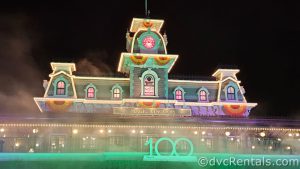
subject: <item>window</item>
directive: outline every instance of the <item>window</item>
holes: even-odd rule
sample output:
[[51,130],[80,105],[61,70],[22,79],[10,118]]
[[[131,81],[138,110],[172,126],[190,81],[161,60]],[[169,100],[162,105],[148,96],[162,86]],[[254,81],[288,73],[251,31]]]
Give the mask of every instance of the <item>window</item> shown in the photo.
[[120,98],[121,92],[119,88],[114,88],[113,91],[113,98],[116,99],[120,99],[121,97]]
[[209,102],[209,97],[208,99],[209,93],[209,92],[207,88],[206,87],[202,87],[198,90],[197,95],[198,93],[198,101],[201,102]]
[[155,81],[153,75],[149,74],[150,75],[145,75],[144,78],[144,96],[155,96]]
[[95,91],[94,87],[89,87],[87,91],[87,98],[95,98]]
[[158,97],[158,83],[160,79],[157,75],[157,73],[149,68],[147,69],[149,70],[144,71],[141,77],[139,77],[139,78],[141,82],[141,97]]
[[175,88],[173,92],[174,96],[174,99],[177,100],[184,100],[185,98],[184,97],[185,93],[183,88],[179,86]]
[[96,99],[96,96],[97,90],[96,86],[95,86],[91,83],[87,85],[84,90],[85,92],[85,98],[88,99]]
[[175,92],[175,99],[178,100],[183,100],[183,93],[182,95],[183,92],[179,89],[178,88]]
[[65,95],[65,82],[63,81],[58,81],[57,84],[57,89],[56,87],[57,91],[56,89],[56,95]]
[[227,88],[227,99],[230,100],[235,100],[236,99],[235,96],[235,91],[234,87],[230,86]]
[[111,92],[111,98],[114,99],[122,99],[122,96],[123,92],[122,87],[118,84],[116,84],[112,87]]
[[63,151],[65,147],[65,136],[63,135],[52,135],[51,137],[50,135],[50,140],[51,152],[63,152]]
[[200,92],[200,101],[207,101],[207,95],[206,91],[202,90]]

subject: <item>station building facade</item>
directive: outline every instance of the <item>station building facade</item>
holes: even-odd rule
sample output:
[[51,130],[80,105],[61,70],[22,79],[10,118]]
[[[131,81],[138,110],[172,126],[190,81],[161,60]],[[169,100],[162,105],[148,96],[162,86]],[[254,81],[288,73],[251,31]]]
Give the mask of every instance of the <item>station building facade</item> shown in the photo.
[[[244,95],[245,90],[237,77],[238,69],[217,69],[209,78],[192,80],[169,78],[169,73],[174,66],[179,56],[175,54],[168,54],[167,47],[168,42],[166,33],[162,35],[161,31],[164,21],[155,19],[133,18],[130,29],[126,34],[126,52],[121,53],[117,71],[123,73],[124,77],[96,77],[76,75],[76,64],[51,62],[52,71],[49,75],[49,79],[44,81],[45,92],[43,97],[34,97],[35,102],[41,112],[38,116],[19,119],[14,118],[0,121],[0,137],[2,141],[0,151],[5,152],[142,152],[147,152],[149,148],[145,147],[145,142],[151,138],[155,141],[165,137],[173,139],[185,138],[191,141],[196,153],[205,152],[220,152],[294,154],[300,153],[300,127],[298,121],[263,119],[249,119],[249,115],[257,103],[248,103]],[[178,151],[186,152],[191,148],[187,141],[182,141],[177,144]],[[171,148],[168,142],[162,142],[158,148],[162,151],[168,152]]]

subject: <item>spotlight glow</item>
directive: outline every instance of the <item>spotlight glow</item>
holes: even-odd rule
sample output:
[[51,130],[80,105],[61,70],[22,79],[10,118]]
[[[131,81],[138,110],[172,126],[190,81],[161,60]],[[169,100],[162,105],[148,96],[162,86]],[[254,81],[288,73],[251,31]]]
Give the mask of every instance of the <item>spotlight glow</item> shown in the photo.
[[266,135],[266,133],[265,132],[261,132],[260,135],[261,137],[265,137]]
[[226,131],[225,134],[226,136],[230,136],[231,133],[228,131]]
[[74,134],[78,134],[78,129],[73,129],[72,132]]

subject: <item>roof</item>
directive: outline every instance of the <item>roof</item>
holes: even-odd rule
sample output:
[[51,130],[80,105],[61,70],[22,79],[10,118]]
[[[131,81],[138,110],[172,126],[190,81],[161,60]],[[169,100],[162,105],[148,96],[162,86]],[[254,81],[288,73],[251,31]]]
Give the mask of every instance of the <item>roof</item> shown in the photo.
[[76,71],[76,68],[75,63],[64,63],[52,62],[50,63],[52,70],[55,70],[56,67],[70,67],[71,69],[71,71]]
[[217,76],[221,73],[226,72],[230,72],[234,74],[238,73],[240,70],[238,69],[218,69],[211,75],[215,77]]
[[150,27],[151,30],[154,30],[158,32],[160,31],[164,22],[164,20],[154,19],[138,18],[133,18],[130,29],[130,32],[136,32],[140,29],[147,29],[147,27]]

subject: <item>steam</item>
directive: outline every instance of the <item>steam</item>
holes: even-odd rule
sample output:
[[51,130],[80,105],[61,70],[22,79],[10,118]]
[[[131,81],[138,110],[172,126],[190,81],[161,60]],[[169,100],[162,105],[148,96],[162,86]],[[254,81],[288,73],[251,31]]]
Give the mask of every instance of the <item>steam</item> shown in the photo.
[[83,59],[80,60],[76,63],[77,71],[76,73],[80,75],[100,76],[111,75],[113,74],[110,67],[106,64],[105,63],[104,58],[105,60],[108,56],[106,52],[102,51],[94,51],[92,52],[88,52]]
[[29,18],[25,16],[17,15],[8,15],[4,16],[0,16],[0,59],[1,57],[0,66],[1,67],[0,74],[0,114],[23,113],[31,113],[38,112],[37,106],[35,104],[33,100],[33,96],[38,96],[42,91],[41,79],[41,75],[34,61],[32,52],[33,50],[32,46],[37,44],[35,44],[36,40],[35,35],[31,30],[29,26]]

